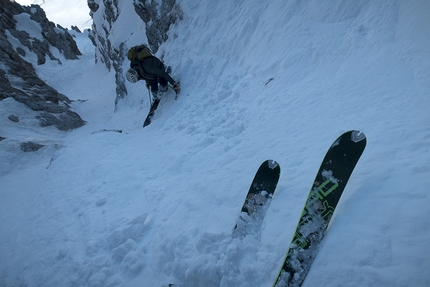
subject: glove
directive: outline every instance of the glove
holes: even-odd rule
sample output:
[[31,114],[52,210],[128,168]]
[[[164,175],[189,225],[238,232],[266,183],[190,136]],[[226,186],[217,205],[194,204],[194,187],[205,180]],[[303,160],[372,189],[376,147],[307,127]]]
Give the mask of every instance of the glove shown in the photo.
[[178,94],[180,91],[180,87],[179,82],[176,83],[172,86],[174,87],[172,87],[176,94]]

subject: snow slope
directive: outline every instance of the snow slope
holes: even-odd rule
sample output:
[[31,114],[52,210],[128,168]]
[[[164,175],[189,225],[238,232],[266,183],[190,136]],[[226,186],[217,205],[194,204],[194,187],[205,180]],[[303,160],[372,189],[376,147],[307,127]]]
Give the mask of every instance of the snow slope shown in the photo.
[[[174,79],[181,79],[182,91],[176,102],[171,92],[163,98],[153,123],[144,129],[140,128],[150,106],[144,83],[128,84],[129,94],[114,113],[115,88],[114,75],[93,62],[94,49],[84,35],[78,35],[79,47],[84,54],[80,61],[66,61],[62,67],[37,67],[41,77],[70,98],[77,100],[75,110],[88,122],[86,126],[63,135],[48,129],[43,135],[32,127],[31,116],[18,130],[6,118],[17,104],[9,99],[0,102],[2,122],[1,136],[8,138],[0,142],[0,286],[165,286],[170,283],[180,286],[271,286],[279,270],[319,164],[332,141],[344,131],[357,128],[366,134],[369,143],[344,192],[319,253],[303,286],[427,286],[430,281],[430,220],[426,210],[429,205],[430,167],[430,47],[430,4],[426,1],[270,1],[204,1],[186,0],[180,4],[186,16],[171,32],[171,37],[158,52],[173,69]],[[281,179],[259,234],[233,239],[231,233],[255,171],[264,159],[275,159],[281,164]],[[57,143],[31,154],[25,154],[12,144],[22,137]],[[122,14],[116,31],[124,31],[132,17]],[[122,11],[130,11],[132,3],[122,2]],[[97,132],[103,129],[120,129],[124,132]],[[128,41],[133,45],[137,40],[136,33]]]

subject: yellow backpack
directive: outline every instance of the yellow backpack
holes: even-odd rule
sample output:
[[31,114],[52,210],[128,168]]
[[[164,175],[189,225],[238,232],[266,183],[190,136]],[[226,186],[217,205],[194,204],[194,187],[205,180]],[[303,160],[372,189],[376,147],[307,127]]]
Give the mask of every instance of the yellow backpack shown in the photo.
[[145,45],[137,45],[139,46],[135,46],[129,49],[127,53],[127,57],[130,61],[133,60],[137,60],[146,58],[153,55],[150,49]]

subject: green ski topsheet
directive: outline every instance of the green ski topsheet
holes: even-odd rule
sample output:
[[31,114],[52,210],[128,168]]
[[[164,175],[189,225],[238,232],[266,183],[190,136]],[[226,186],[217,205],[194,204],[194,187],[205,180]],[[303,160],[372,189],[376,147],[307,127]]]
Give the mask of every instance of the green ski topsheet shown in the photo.
[[353,130],[344,133],[332,144],[325,157],[318,172],[306,202],[283,265],[273,286],[277,287],[292,286],[301,286],[307,274],[316,255],[325,233],[339,200],[351,174],[366,146],[366,137],[362,132]]

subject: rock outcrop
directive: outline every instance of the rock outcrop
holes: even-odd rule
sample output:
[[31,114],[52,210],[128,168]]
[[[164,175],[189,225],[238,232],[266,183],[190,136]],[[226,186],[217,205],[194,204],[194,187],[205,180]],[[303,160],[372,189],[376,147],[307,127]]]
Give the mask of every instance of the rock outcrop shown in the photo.
[[[38,77],[33,64],[42,65],[46,62],[47,57],[61,65],[61,61],[50,52],[50,48],[55,47],[67,59],[77,59],[81,54],[73,38],[68,31],[60,26],[56,26],[46,18],[45,12],[38,5],[24,6],[9,0],[0,0],[0,63],[0,101],[10,97],[39,113],[36,117],[39,121],[40,126],[54,126],[63,131],[74,129],[83,126],[85,123],[78,114],[72,111],[69,105],[71,101],[68,97],[60,93]],[[25,59],[28,53],[34,53],[37,63],[31,63]],[[19,122],[18,117],[9,117],[10,121]],[[31,34],[25,30],[31,27]]]

